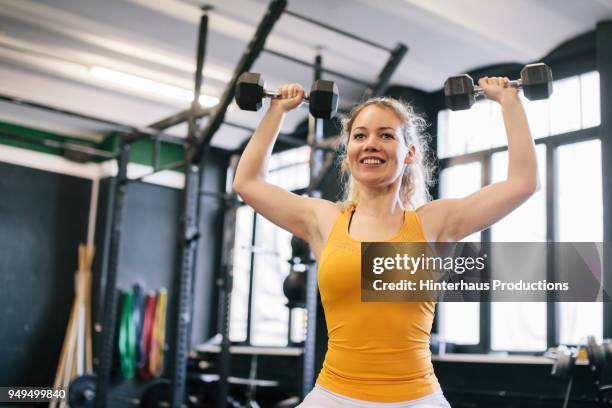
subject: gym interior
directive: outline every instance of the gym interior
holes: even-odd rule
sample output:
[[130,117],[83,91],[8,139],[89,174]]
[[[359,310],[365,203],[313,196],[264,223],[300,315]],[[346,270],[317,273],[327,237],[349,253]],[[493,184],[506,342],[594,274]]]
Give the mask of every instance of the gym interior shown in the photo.
[[[528,119],[537,157],[540,189],[519,208],[494,225],[464,239],[470,242],[582,242],[608,244],[612,235],[612,1],[498,1],[340,0],[328,1],[282,0],[110,0],[0,0],[0,375],[0,406],[145,407],[296,407],[314,387],[328,348],[328,330],[317,284],[317,266],[308,244],[260,215],[233,190],[233,180],[240,158],[280,84],[300,83],[309,95],[308,105],[286,114],[268,164],[267,181],[295,194],[338,201],[342,195],[337,147],[343,118],[359,101],[384,95],[406,101],[427,120],[428,143],[437,169],[429,192],[432,199],[461,198],[505,177],[509,153],[501,109],[473,86],[484,76],[507,77],[516,85]],[[605,291],[594,301],[438,302],[429,343],[432,365],[445,396],[452,407],[612,407],[612,292]],[[537,279],[555,277],[555,252],[548,253]],[[612,259],[604,249],[601,268],[604,288],[612,281]]]

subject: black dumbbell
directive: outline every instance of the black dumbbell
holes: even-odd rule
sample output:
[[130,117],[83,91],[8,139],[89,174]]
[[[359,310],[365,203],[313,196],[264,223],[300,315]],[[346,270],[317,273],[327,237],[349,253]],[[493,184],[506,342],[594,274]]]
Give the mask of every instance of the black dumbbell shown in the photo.
[[[536,100],[547,99],[552,93],[552,71],[545,63],[537,63],[526,65],[521,71],[521,78],[517,80],[509,81],[506,86],[510,86],[522,89],[526,98],[530,100]],[[484,95],[484,91],[479,86],[475,86],[472,78],[467,73],[459,76],[449,77],[444,84],[444,91],[445,101],[448,108],[454,111],[468,109],[474,104],[476,96]]]
[[[236,86],[235,97],[238,105],[242,110],[256,111],[261,108],[264,97],[279,98],[278,92],[266,90],[261,74],[246,72],[239,76]],[[312,85],[309,95],[304,99],[309,105],[309,111],[314,117],[328,119],[332,118],[337,111],[339,96],[338,88],[333,81],[317,80]]]

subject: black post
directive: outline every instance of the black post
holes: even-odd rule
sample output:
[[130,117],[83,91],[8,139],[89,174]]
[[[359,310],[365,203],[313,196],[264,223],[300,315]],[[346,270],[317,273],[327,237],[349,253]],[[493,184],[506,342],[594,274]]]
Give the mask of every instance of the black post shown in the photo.
[[408,50],[405,45],[400,43],[390,52],[390,56],[387,62],[379,74],[377,79],[374,84],[367,89],[364,94],[364,100],[373,97],[382,95],[386,90],[389,82],[393,74],[406,54]]
[[[601,122],[600,126],[603,182],[602,190],[603,204],[603,240],[605,245],[612,241],[612,178],[608,176],[612,171],[612,51],[609,45],[612,38],[612,21],[608,20],[597,24],[596,33],[596,54],[597,68],[600,78]],[[606,292],[603,307],[603,338],[612,338],[612,303],[610,297],[612,290],[612,261],[609,250],[604,250],[605,276],[603,278]]]
[[[228,378],[230,373],[230,366],[231,360],[229,331],[230,333],[230,322],[231,300],[233,285],[233,267],[236,219],[238,204],[237,197],[231,191],[227,191],[228,197],[225,203],[223,231],[223,237],[221,267],[220,275],[217,282],[219,297],[219,308],[218,315],[219,331],[222,337],[221,348],[219,355],[219,388],[217,394],[217,407],[222,408],[226,407],[229,390]],[[233,155],[230,161],[230,167],[232,170],[232,179],[238,164],[239,155]]]
[[197,56],[194,89],[194,98],[189,118],[189,129],[187,137],[188,142],[185,152],[185,184],[183,192],[182,247],[182,255],[180,268],[178,276],[178,286],[174,327],[175,346],[172,358],[172,408],[181,408],[186,392],[187,362],[187,355],[190,347],[191,327],[191,319],[193,315],[193,284],[195,277],[195,266],[197,245],[199,237],[199,213],[201,174],[199,166],[189,162],[188,158],[194,145],[196,128],[195,112],[200,107],[199,102],[206,45],[208,16],[206,14],[207,8],[204,7],[200,22],[197,49]]
[[[316,330],[318,299],[317,272],[318,268],[314,263],[307,269],[306,296],[307,322],[306,331],[306,339],[304,343],[303,375],[302,382],[302,399],[312,390],[314,381],[315,371],[316,341]],[[323,120],[309,116],[309,126],[308,143],[311,147],[310,174],[311,183],[315,180],[321,170],[324,151],[314,148],[323,140]],[[322,59],[321,55],[316,55],[315,62],[314,80],[321,79],[321,71]],[[310,195],[314,197],[320,197],[320,191],[310,191]]]
[[185,168],[185,188],[183,196],[183,209],[182,258],[178,279],[177,304],[174,327],[175,347],[173,351],[172,380],[172,408],[180,408],[184,399],[187,373],[187,360],[191,323],[191,318],[193,314],[191,297],[193,288],[193,273],[195,265],[196,246],[199,238],[198,223],[197,217],[198,213],[199,191],[200,180],[198,165],[187,164]]
[[[480,312],[479,327],[480,335],[479,348],[481,353],[488,353],[491,349],[491,318],[492,312],[490,295],[487,291],[481,295],[479,304]],[[482,187],[491,184],[492,180],[492,155],[486,155],[481,161],[481,173]],[[481,232],[481,247],[486,253],[490,253],[491,228],[487,228]],[[487,267],[482,272],[484,279],[491,280],[491,269],[487,263]]]
[[[546,151],[546,200],[547,222],[547,262],[546,279],[551,282],[555,282],[555,267],[557,256],[554,243],[557,238],[557,219],[554,205],[557,194],[557,189],[555,172],[557,167],[556,158],[556,149],[551,146],[547,146]],[[557,297],[550,293],[547,293],[547,347],[557,347],[558,341],[559,315],[557,305]]]
[[98,357],[99,361],[96,384],[95,408],[105,408],[109,386],[114,347],[116,322],[118,293],[116,289],[117,271],[118,267],[124,197],[127,185],[127,167],[129,160],[131,145],[122,140],[118,160],[118,173],[114,183],[114,198],[111,225],[111,234],[109,260],[109,266],[104,289],[104,308],[101,343]]
[[204,154],[206,149],[215,133],[223,122],[226,111],[234,96],[235,92],[235,88],[239,75],[250,69],[262,50],[266,40],[271,31],[285,9],[287,4],[287,0],[274,0],[270,4],[267,12],[257,28],[254,36],[244,52],[235,70],[231,79],[222,96],[219,104],[215,107],[214,112],[207,123],[205,128],[201,131],[193,151],[190,152],[190,160],[194,163],[199,163]]

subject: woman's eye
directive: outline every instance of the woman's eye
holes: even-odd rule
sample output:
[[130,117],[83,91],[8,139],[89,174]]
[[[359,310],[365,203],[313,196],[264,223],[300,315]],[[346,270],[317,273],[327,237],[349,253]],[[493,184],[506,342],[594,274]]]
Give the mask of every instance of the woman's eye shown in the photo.
[[392,138],[390,139],[394,138],[394,135],[390,133],[383,133],[382,136],[384,138]]
[[363,135],[365,134],[354,134],[353,138],[355,139],[359,139],[365,136]]

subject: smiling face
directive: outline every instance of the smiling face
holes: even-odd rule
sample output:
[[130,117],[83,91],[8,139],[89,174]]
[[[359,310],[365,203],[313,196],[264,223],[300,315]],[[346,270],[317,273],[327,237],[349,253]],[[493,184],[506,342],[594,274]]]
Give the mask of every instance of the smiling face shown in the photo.
[[406,165],[411,163],[415,153],[415,148],[412,144],[408,147],[404,138],[401,119],[390,109],[372,104],[362,109],[354,120],[350,131],[347,148],[347,155],[348,165],[353,179],[361,184],[371,187],[385,187],[400,181]]

